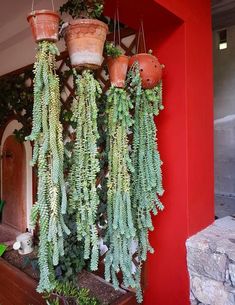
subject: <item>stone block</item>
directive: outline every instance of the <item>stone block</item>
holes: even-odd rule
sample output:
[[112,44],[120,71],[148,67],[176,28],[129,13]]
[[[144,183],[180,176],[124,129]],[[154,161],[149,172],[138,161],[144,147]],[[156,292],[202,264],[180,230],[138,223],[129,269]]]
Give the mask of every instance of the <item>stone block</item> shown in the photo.
[[188,246],[187,259],[188,263],[188,267],[190,271],[199,275],[205,276],[220,281],[225,281],[226,277],[226,261],[227,263],[226,255],[218,253],[213,253],[209,250],[203,251],[201,249],[197,249],[189,247]]
[[229,268],[229,274],[232,284],[233,287],[235,287],[235,264],[229,264],[228,270]]
[[227,291],[225,289],[222,282],[220,282],[206,278],[194,276],[191,280],[191,289],[196,299],[198,299],[201,303],[209,305],[234,305],[235,303],[235,296],[234,294]]

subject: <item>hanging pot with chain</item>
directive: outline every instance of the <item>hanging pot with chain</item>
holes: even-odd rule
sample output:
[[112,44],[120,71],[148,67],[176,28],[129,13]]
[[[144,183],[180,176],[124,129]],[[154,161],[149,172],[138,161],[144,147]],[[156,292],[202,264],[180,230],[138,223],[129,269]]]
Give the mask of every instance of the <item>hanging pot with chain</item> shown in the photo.
[[67,46],[70,59],[73,68],[82,69],[86,68],[91,69],[95,69],[99,68],[102,64],[103,60],[103,49],[108,29],[107,25],[101,21],[94,19],[79,19],[70,21],[70,22],[65,32],[65,41]]
[[[149,51],[149,53],[146,52],[146,45],[144,31],[143,22],[142,20],[138,36],[137,45],[137,54],[132,56],[129,61],[129,67],[130,67],[136,62],[138,63],[140,71],[141,82],[143,90],[144,89],[151,89],[155,87],[159,82],[162,78],[162,70],[164,66],[160,64],[156,56],[152,55]],[[140,41],[140,37],[142,36],[143,41],[144,53],[138,53],[139,49]]]
[[53,10],[34,10],[34,0],[32,2],[32,9],[31,13],[27,16],[27,19],[31,27],[32,33],[34,38],[36,42],[45,41],[55,42],[58,41],[58,37],[59,23],[60,17],[58,13],[54,11],[54,7],[53,0],[52,1],[52,6]]

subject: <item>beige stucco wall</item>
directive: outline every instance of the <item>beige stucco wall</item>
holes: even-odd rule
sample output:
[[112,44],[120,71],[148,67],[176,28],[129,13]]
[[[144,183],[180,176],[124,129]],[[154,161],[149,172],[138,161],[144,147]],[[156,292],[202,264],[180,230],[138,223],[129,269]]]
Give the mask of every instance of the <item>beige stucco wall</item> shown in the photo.
[[[4,4],[1,4],[0,36],[0,75],[3,75],[7,73],[15,70],[25,66],[34,62],[36,45],[33,40],[30,30],[29,25],[26,19],[27,15],[31,10],[31,1],[27,0],[22,0],[16,1],[9,0],[11,1],[4,1]],[[51,9],[51,2],[48,0],[36,0],[35,3],[35,9]],[[55,0],[54,2],[56,11],[58,10],[60,5],[66,1],[62,0]],[[58,44],[60,50],[64,50],[64,43],[62,39]]]

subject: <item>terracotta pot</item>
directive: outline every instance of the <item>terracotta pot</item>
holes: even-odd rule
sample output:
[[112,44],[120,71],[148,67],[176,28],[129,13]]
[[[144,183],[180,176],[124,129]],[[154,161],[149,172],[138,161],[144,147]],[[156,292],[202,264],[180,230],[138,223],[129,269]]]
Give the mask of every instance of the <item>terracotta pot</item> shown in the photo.
[[125,86],[125,82],[128,66],[129,59],[128,56],[124,55],[122,55],[116,58],[108,57],[107,63],[109,72],[109,76],[111,84],[115,86],[115,87],[122,88]]
[[130,68],[137,60],[138,64],[139,62],[140,74],[142,81],[142,87],[145,89],[150,89],[154,88],[161,79],[162,77],[162,65],[161,65],[156,57],[150,54],[146,53],[142,53],[134,55],[130,59],[129,64]]
[[36,42],[43,41],[43,40],[55,42],[58,40],[58,32],[60,16],[57,12],[49,10],[35,10],[30,13],[27,17],[27,19],[31,27],[33,36]]
[[72,66],[78,69],[87,68],[92,69],[96,69],[100,67],[103,61],[103,49],[108,29],[106,24],[98,20],[94,19],[77,19],[70,22],[65,32],[65,39],[69,54]]

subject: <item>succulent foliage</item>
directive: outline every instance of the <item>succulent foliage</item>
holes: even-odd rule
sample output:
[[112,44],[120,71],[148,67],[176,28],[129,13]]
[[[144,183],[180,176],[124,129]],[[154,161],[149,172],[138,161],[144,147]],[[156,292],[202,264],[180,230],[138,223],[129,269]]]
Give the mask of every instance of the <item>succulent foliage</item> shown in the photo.
[[40,292],[53,290],[55,283],[55,278],[54,267],[59,263],[59,257],[64,255],[64,233],[69,234],[70,232],[64,222],[63,216],[66,212],[67,206],[67,199],[63,168],[64,158],[64,146],[62,136],[62,126],[59,119],[60,113],[60,99],[59,80],[56,74],[56,69],[55,58],[59,53],[55,43],[45,41],[38,43],[38,48],[34,70],[34,95],[33,118],[33,125],[31,134],[26,139],[34,142],[34,147],[32,165],[37,165],[38,173],[37,203],[33,206],[31,214],[31,220],[32,226],[35,226],[39,217],[40,238],[39,243],[39,256],[40,280],[38,290]]
[[98,136],[97,119],[98,111],[96,101],[99,97],[102,91],[100,85],[94,78],[93,74],[88,70],[84,70],[80,76],[74,70],[76,87],[76,97],[73,102],[72,109],[73,114],[72,119],[76,124],[76,137],[72,159],[72,164],[68,179],[69,185],[69,206],[70,212],[76,212],[77,237],[79,241],[84,241],[84,259],[91,259],[91,270],[96,270],[98,266],[98,258],[99,254],[98,243],[98,233],[96,224],[97,210],[99,203],[99,199],[96,187],[97,174],[100,170],[99,165],[99,161],[97,157],[97,144]]
[[133,108],[132,103],[124,89],[112,87],[109,89],[107,98],[108,108],[108,157],[109,167],[108,182],[107,205],[108,227],[107,237],[109,246],[105,262],[105,278],[113,283],[117,290],[119,283],[116,275],[120,270],[123,275],[123,281],[125,286],[135,287],[135,281],[132,272],[132,245],[136,232],[133,221],[131,201],[131,179],[130,174],[133,170],[129,154],[128,141],[128,132],[133,122],[129,110]]
[[61,304],[66,305],[70,304],[79,305],[98,305],[101,303],[95,298],[90,296],[89,294],[89,290],[84,288],[78,289],[78,287],[68,282],[64,283],[57,283],[56,286],[52,292],[52,293],[45,295],[46,303],[48,305],[59,305]]
[[140,303],[142,300],[139,278],[141,273],[142,262],[146,260],[148,251],[153,252],[148,236],[149,230],[154,230],[150,213],[156,215],[158,211],[164,208],[158,197],[163,194],[161,165],[162,163],[157,147],[156,136],[157,131],[153,116],[159,115],[159,110],[163,110],[162,99],[162,86],[161,81],[154,89],[143,89],[141,86],[141,81],[138,64],[135,64],[129,73],[129,86],[131,94],[135,104],[133,138],[131,158],[134,169],[131,180],[131,198],[136,231],[136,235],[138,255],[139,265],[136,272],[137,299]]

